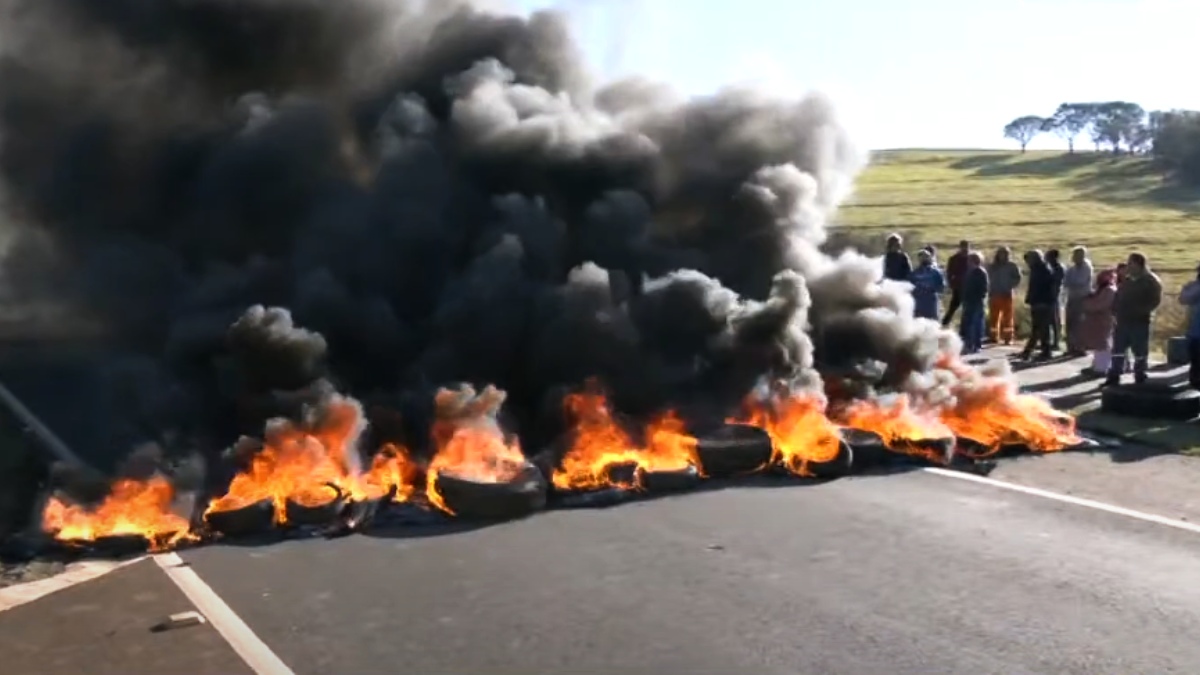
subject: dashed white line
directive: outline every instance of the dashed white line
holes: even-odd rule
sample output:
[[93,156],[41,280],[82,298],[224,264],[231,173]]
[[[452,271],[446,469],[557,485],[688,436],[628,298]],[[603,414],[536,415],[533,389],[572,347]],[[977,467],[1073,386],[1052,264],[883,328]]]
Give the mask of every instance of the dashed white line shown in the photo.
[[1051,500],[1131,518],[1200,535],[1200,525],[1155,514],[1139,511],[1102,502],[980,476],[963,472],[927,466],[923,471],[940,476],[973,482]]
[[155,561],[208,621],[257,675],[295,675],[292,671],[249,627],[175,552],[155,555]]

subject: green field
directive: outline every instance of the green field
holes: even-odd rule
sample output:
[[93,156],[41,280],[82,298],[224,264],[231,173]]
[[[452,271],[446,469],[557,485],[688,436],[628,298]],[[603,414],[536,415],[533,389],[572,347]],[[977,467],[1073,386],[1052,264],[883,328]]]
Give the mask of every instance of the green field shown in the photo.
[[[929,242],[937,246],[942,259],[964,237],[989,255],[999,245],[1011,245],[1017,257],[1027,248],[1059,248],[1066,257],[1073,245],[1086,245],[1096,266],[1112,266],[1135,250],[1145,253],[1172,293],[1192,276],[1200,254],[1200,192],[1168,187],[1147,159],[1088,152],[1013,152],[974,150],[898,150],[873,153],[871,164],[859,179],[855,195],[836,215],[835,237],[876,249],[890,231],[902,233],[910,250]],[[1174,332],[1183,315],[1170,297],[1163,307],[1160,327]]]

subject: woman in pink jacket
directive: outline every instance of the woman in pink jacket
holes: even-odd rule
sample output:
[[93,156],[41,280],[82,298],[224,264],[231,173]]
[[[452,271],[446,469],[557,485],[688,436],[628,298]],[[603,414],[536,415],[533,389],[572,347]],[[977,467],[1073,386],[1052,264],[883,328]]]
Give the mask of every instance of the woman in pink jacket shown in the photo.
[[1116,292],[1116,273],[1111,270],[1105,270],[1096,275],[1096,288],[1081,301],[1082,316],[1079,326],[1080,340],[1079,347],[1093,352],[1092,371],[1099,375],[1106,374],[1111,362],[1115,321],[1113,308]]

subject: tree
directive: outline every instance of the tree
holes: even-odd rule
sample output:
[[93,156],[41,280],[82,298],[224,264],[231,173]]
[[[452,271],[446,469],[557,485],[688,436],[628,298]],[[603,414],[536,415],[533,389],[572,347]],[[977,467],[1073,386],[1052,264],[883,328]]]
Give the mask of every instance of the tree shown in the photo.
[[1017,141],[1020,145],[1021,152],[1024,153],[1029,142],[1041,132],[1046,125],[1046,120],[1040,116],[1028,115],[1014,119],[1004,127],[1004,137]]
[[1148,127],[1153,135],[1151,142],[1151,152],[1155,161],[1170,176],[1190,185],[1200,185],[1200,112],[1185,110],[1151,112]]
[[1095,105],[1095,115],[1092,122],[1092,139],[1097,145],[1108,144],[1114,154],[1119,154],[1123,142],[1131,149],[1138,139],[1146,114],[1143,108],[1138,104],[1121,101],[1104,102]]
[[1051,132],[1068,142],[1068,153],[1074,153],[1074,141],[1092,122],[1095,115],[1094,105],[1083,103],[1061,103],[1053,115],[1045,120],[1045,124],[1042,131]]

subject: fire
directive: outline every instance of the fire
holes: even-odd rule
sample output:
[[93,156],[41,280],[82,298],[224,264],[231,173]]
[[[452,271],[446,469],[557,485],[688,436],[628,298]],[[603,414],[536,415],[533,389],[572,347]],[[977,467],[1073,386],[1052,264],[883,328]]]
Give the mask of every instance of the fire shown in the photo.
[[941,420],[959,437],[969,439],[987,448],[983,455],[995,454],[1005,445],[1021,445],[1038,452],[1056,452],[1081,442],[1075,431],[1075,419],[1054,409],[1050,403],[1036,396],[1015,393],[1007,382],[999,381],[993,384],[957,393],[957,403],[941,412]]
[[455,515],[437,489],[437,477],[443,474],[481,483],[501,483],[516,479],[529,465],[518,443],[506,437],[496,419],[506,394],[492,386],[485,387],[478,395],[471,387],[465,386],[456,391],[445,389],[439,391],[434,401],[439,415],[432,428],[435,454],[427,472],[426,496],[432,505],[450,515]]
[[174,513],[171,508],[176,492],[167,478],[156,476],[147,480],[121,479],[114,482],[108,495],[97,507],[91,509],[68,503],[57,497],[51,497],[42,513],[42,529],[57,539],[67,541],[88,541],[110,536],[141,536],[148,540],[154,550],[166,548],[190,539],[188,519]]
[[357,443],[363,424],[361,408],[350,399],[336,398],[326,407],[324,417],[313,424],[299,425],[286,421],[277,421],[269,428],[262,448],[251,457],[247,468],[234,476],[225,494],[210,502],[206,513],[241,509],[262,501],[272,501],[278,524],[286,524],[286,505],[288,501],[313,507],[331,502],[340,494],[352,499],[382,498],[394,485],[396,499],[404,499],[412,494],[416,468],[403,448],[393,445],[385,446],[375,457],[369,471],[364,473],[358,469]]
[[773,462],[779,464],[796,475],[811,476],[809,464],[827,462],[836,459],[841,449],[841,437],[839,429],[826,415],[826,407],[823,397],[799,393],[773,394],[764,401],[754,396],[747,400],[743,417],[732,421],[759,427],[768,433],[773,445]]
[[938,463],[944,462],[946,458],[943,453],[920,442],[951,439],[955,437],[954,432],[934,414],[923,413],[915,410],[906,396],[899,396],[887,402],[872,400],[855,401],[839,408],[838,419],[845,427],[874,433],[879,436],[886,446],[891,450],[925,458]]
[[[682,419],[672,412],[662,415],[646,427],[646,443],[642,447],[616,422],[604,395],[593,391],[567,395],[563,405],[575,423],[573,443],[550,478],[556,489],[567,491],[616,487],[624,489],[635,489],[639,472],[659,472],[680,471],[692,467],[701,470],[697,452],[697,440],[688,433]],[[612,475],[614,469],[623,466],[636,466],[640,471],[627,478]]]
[[968,365],[955,359],[946,359],[938,366],[956,374],[961,384],[952,391],[954,402],[940,411],[940,419],[956,436],[974,441],[985,448],[986,452],[973,454],[976,458],[997,453],[1004,445],[1022,445],[1035,452],[1056,452],[1081,443],[1082,439],[1076,433],[1074,418],[1053,408],[1049,402],[1037,396],[1020,394],[1009,379],[997,376],[981,376]]

